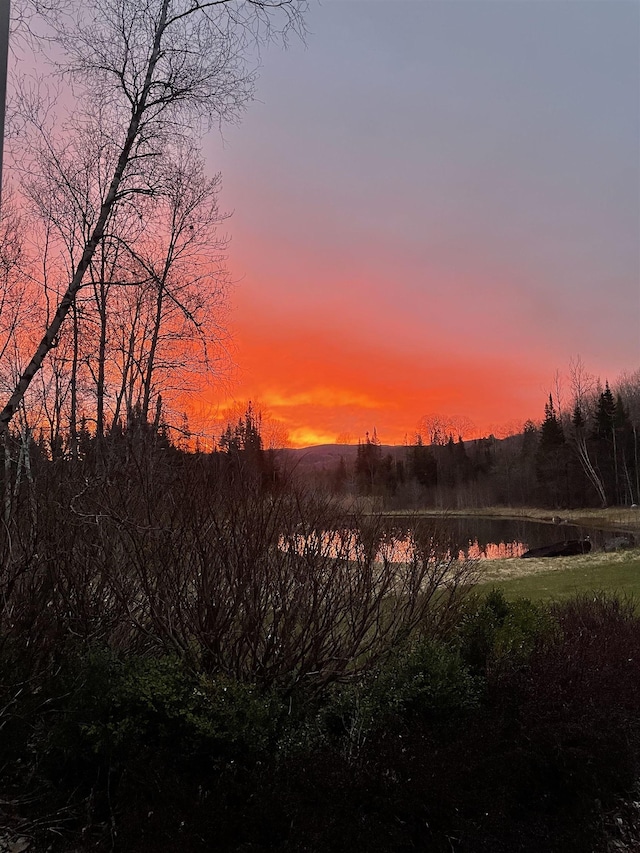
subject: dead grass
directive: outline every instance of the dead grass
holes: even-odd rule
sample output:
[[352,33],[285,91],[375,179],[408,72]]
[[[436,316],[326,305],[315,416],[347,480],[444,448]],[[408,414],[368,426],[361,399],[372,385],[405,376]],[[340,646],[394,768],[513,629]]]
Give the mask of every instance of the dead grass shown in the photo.
[[440,518],[447,517],[472,517],[522,519],[561,525],[556,519],[560,519],[562,523],[597,527],[603,529],[640,531],[640,508],[618,507],[600,508],[584,508],[554,511],[547,508],[526,507],[518,508],[497,506],[493,507],[454,509],[423,509],[408,513],[404,511],[384,512],[388,516],[411,516]]
[[548,573],[565,572],[569,570],[587,570],[636,562],[640,559],[640,549],[636,548],[612,553],[596,552],[568,557],[529,558],[525,559],[515,558],[481,561],[479,565],[479,583],[485,583],[500,582],[541,573]]
[[640,548],[611,554],[601,552],[564,558],[518,559],[480,562],[479,577],[476,590],[480,592],[495,588],[500,589],[508,600],[526,598],[535,601],[559,601],[596,594],[602,594],[640,602]]

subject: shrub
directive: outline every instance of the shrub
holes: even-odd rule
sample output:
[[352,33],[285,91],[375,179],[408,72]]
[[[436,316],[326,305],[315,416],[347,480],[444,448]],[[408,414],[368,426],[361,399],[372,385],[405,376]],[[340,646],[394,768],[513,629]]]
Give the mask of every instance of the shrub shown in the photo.
[[22,641],[43,670],[70,638],[132,654],[176,654],[213,675],[223,673],[238,680],[294,689],[300,682],[312,683],[319,689],[374,666],[417,627],[432,635],[443,632],[457,614],[471,567],[445,558],[436,536],[424,533],[413,559],[395,564],[376,553],[386,529],[382,518],[347,510],[329,498],[281,482],[275,490],[266,492],[259,480],[226,476],[213,457],[176,456],[171,465],[142,459],[98,476],[84,477],[82,468],[61,463],[30,485],[33,513],[16,514],[9,529],[0,528],[0,556],[7,556],[0,570],[0,635]]
[[125,773],[147,785],[155,772],[186,769],[191,776],[207,778],[233,765],[250,767],[273,750],[282,709],[275,695],[223,677],[215,678],[192,673],[175,657],[152,658],[120,657],[99,649],[87,655],[70,659],[47,690],[54,698],[48,711],[40,717],[39,733],[33,744],[41,756],[41,771],[55,782],[69,787],[110,785],[113,797],[114,783]]
[[458,628],[458,639],[462,658],[474,672],[486,675],[497,674],[503,667],[523,666],[535,647],[553,633],[553,621],[548,611],[526,599],[519,599],[512,603],[506,600],[502,591],[493,589],[482,599],[475,598],[470,602]]
[[594,848],[601,832],[602,809],[633,788],[637,779],[640,755],[640,622],[630,604],[602,596],[583,597],[551,608],[550,615],[556,630],[539,637],[524,666],[505,668],[490,682],[490,710],[503,741],[500,771],[512,791],[505,791],[505,813],[515,809],[530,815],[536,815],[554,829],[557,849],[581,851]]
[[386,664],[363,676],[358,682],[335,691],[332,700],[322,711],[322,724],[333,737],[346,737],[347,752],[353,756],[371,733],[384,729],[393,718],[403,718],[409,721],[416,716],[429,719],[433,724],[451,721],[452,716],[476,709],[478,702],[478,683],[464,665],[457,651],[442,642],[423,639],[405,644]]

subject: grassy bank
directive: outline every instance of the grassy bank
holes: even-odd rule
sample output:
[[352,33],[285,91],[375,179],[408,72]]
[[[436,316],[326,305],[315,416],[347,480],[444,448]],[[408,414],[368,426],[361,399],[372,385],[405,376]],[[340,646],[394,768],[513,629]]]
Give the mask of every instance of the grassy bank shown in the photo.
[[601,552],[562,558],[510,559],[482,562],[478,590],[483,591],[495,587],[503,591],[508,600],[524,597],[538,601],[564,600],[578,595],[600,592],[627,597],[637,597],[640,601],[640,548],[608,554]]
[[[626,597],[640,597],[640,548],[611,553],[597,552],[569,557],[526,559],[515,558],[481,561],[478,585],[479,592],[485,592],[495,587],[501,590],[509,600],[525,597],[535,601],[561,601],[580,595],[599,592]],[[564,524],[568,524],[605,530],[631,532],[640,538],[640,510],[623,507],[613,507],[601,509],[587,508],[560,511],[556,516],[549,509],[532,507],[515,508],[509,507],[486,507],[450,510],[424,509],[411,514],[421,518],[468,517],[526,520],[547,523],[558,528],[558,539],[562,538]],[[405,512],[384,513],[388,517],[407,517]]]

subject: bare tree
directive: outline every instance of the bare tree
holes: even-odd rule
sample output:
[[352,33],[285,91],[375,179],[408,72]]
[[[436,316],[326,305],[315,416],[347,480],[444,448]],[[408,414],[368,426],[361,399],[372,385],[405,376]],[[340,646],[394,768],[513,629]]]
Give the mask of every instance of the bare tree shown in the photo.
[[607,498],[603,480],[593,463],[590,456],[587,438],[587,421],[595,404],[594,397],[597,385],[595,378],[588,373],[582,360],[579,356],[570,360],[569,370],[573,401],[572,433],[574,447],[585,474],[595,489],[603,507],[607,505]]
[[[100,120],[100,111],[72,137],[58,138],[53,127],[35,111],[31,114],[27,102],[24,116],[31,125],[29,169],[21,176],[23,193],[32,213],[31,232],[34,236],[39,263],[31,269],[35,305],[41,304],[44,319],[39,328],[49,326],[56,309],[77,269],[77,264],[90,233],[100,198],[105,189],[105,172],[108,168],[108,150]],[[93,383],[97,386],[94,396],[97,400],[96,431],[101,436],[103,424],[104,374],[107,332],[107,293],[120,274],[117,261],[119,244],[111,238],[111,232],[127,233],[128,239],[134,240],[142,230],[138,219],[124,206],[112,217],[108,234],[100,241],[88,270],[94,297],[77,298],[72,305],[73,322],[70,335],[59,334],[48,358],[37,374],[38,399],[44,410],[45,427],[50,436],[52,452],[62,450],[61,436],[68,431],[71,453],[75,456],[79,413],[80,408],[86,408]],[[92,371],[94,352],[98,361],[97,376]],[[55,413],[55,429],[51,413]]]
[[9,0],[4,0],[0,5],[0,199],[1,197],[2,171],[3,162],[4,140],[5,110],[8,55],[8,43],[10,19],[10,4]]
[[[640,459],[638,433],[640,426],[640,369],[631,373],[625,372],[619,377],[616,383],[617,390],[623,400],[629,415],[633,436],[634,482],[635,487],[636,501],[640,502]],[[626,471],[628,482],[630,475]]]
[[468,437],[476,429],[474,424],[467,416],[432,413],[422,417],[419,422],[417,432],[422,438],[425,444],[440,445],[445,445],[451,435],[455,439]]
[[206,374],[215,362],[217,345],[224,334],[219,321],[224,312],[227,279],[224,263],[225,240],[217,236],[216,227],[225,217],[218,210],[219,174],[207,180],[201,158],[192,150],[181,150],[174,161],[166,164],[165,184],[149,202],[151,209],[144,219],[149,223],[138,241],[125,244],[133,265],[133,276],[138,279],[143,303],[143,333],[139,337],[132,379],[136,379],[135,401],[143,419],[147,420],[159,393],[167,400],[167,377],[179,370],[182,391],[189,385],[189,377]]
[[21,267],[23,252],[23,240],[22,235],[24,227],[22,220],[17,212],[13,194],[5,190],[2,206],[0,210],[0,361],[2,361],[13,345],[15,334],[23,309],[25,294],[21,279]]
[[207,122],[235,119],[252,96],[255,77],[247,68],[246,56],[250,45],[268,40],[275,32],[285,33],[292,28],[300,29],[305,0],[150,0],[142,5],[136,0],[103,0],[99,5],[69,0],[49,9],[36,4],[45,27],[40,36],[65,56],[58,61],[60,73],[82,94],[85,110],[71,115],[66,126],[74,131],[100,105],[114,129],[109,150],[105,148],[109,179],[106,191],[102,194],[73,274],[43,337],[0,415],[0,432],[5,432],[25,393],[57,338],[61,327],[85,281],[88,270],[115,214],[139,195],[153,195],[162,171],[155,169],[163,153]]

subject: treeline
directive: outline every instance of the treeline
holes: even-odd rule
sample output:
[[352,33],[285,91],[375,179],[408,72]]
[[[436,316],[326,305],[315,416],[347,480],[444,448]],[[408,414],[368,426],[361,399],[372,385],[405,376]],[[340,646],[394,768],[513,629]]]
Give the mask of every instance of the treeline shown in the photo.
[[419,506],[466,507],[493,505],[534,505],[562,508],[589,506],[631,505],[640,503],[640,372],[620,379],[615,391],[607,385],[575,396],[567,409],[560,407],[558,395],[549,394],[541,423],[527,422],[520,433],[501,439],[492,436],[464,442],[462,435],[435,430],[428,436],[417,434],[413,443],[402,448],[383,447],[375,430],[359,443],[356,456],[351,464],[343,459],[334,469],[316,474],[315,479],[337,494],[377,496],[389,508],[414,508]]
[[607,384],[576,396],[568,407],[561,405],[561,394],[550,394],[544,406],[544,418],[538,423],[527,421],[520,432],[500,439],[493,436],[465,441],[462,435],[436,428],[415,435],[413,443],[400,447],[383,446],[375,430],[360,441],[353,454],[317,471],[302,467],[291,453],[264,447],[262,417],[250,404],[235,423],[230,423],[213,443],[210,436],[205,447],[199,435],[191,432],[185,415],[180,426],[167,427],[161,395],[157,398],[153,420],[139,401],[132,405],[125,419],[111,420],[104,430],[97,430],[85,416],[71,432],[51,431],[45,422],[37,431],[25,425],[13,431],[3,452],[6,466],[16,465],[27,473],[39,460],[72,461],[77,465],[94,464],[98,472],[123,455],[128,459],[137,441],[151,446],[162,445],[168,454],[178,451],[210,458],[210,465],[234,468],[274,486],[293,477],[306,485],[343,497],[371,496],[386,508],[509,506],[546,506],[552,508],[627,506],[640,504],[640,372],[621,378],[613,389]]

